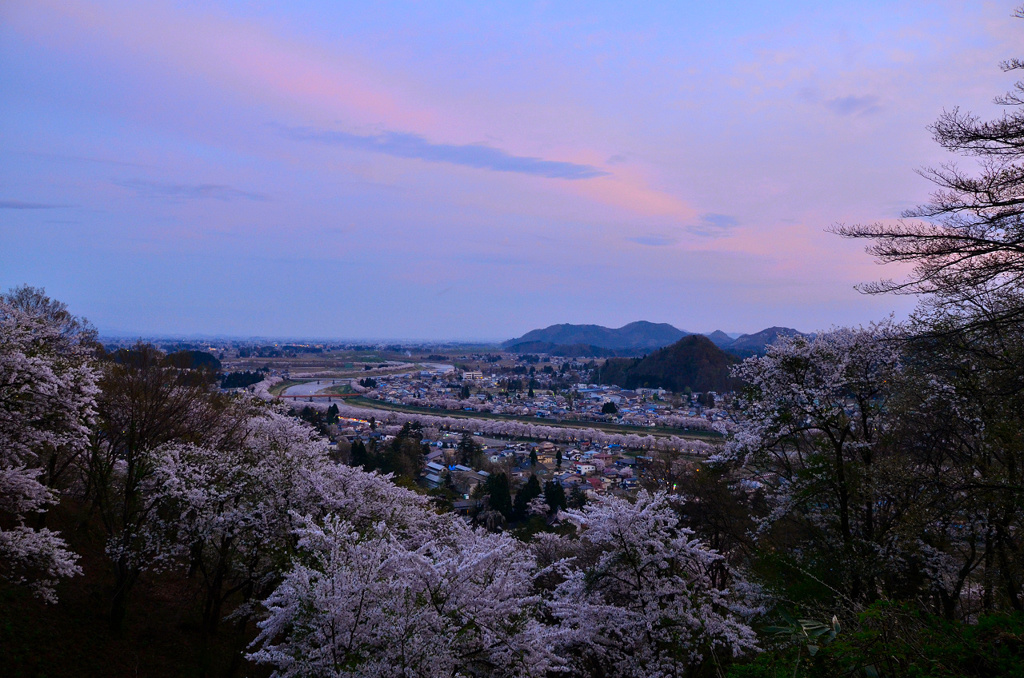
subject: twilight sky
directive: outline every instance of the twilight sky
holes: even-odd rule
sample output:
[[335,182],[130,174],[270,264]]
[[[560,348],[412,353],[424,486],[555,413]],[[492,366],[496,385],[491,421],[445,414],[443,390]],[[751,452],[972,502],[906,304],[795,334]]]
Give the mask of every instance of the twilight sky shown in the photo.
[[928,196],[931,187],[913,169],[949,160],[925,129],[945,107],[996,115],[991,99],[1013,83],[998,61],[1023,54],[1024,22],[1012,19],[1013,2],[696,2],[337,2],[3,0],[0,14],[0,290],[24,283],[42,287],[105,331],[357,338],[502,339],[559,321],[619,325],[645,318],[693,331],[751,332],[776,324],[811,330],[905,314],[913,300],[864,297],[852,285],[900,272],[878,266],[855,244],[823,231],[830,225],[891,219]]

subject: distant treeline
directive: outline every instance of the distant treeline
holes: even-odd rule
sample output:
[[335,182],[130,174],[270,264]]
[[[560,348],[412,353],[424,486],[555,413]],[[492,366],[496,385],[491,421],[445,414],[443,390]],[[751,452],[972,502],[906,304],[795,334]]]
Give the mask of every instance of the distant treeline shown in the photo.
[[[211,354],[203,351],[193,350],[181,350],[163,355],[157,360],[162,366],[173,367],[183,370],[194,370],[206,372],[212,377],[221,371],[221,361]],[[119,364],[130,364],[139,359],[140,344],[133,347],[114,350],[108,354],[112,362]]]
[[221,375],[220,387],[225,389],[236,388],[243,388],[258,383],[264,379],[266,374],[266,370],[261,369],[253,371],[232,372]]

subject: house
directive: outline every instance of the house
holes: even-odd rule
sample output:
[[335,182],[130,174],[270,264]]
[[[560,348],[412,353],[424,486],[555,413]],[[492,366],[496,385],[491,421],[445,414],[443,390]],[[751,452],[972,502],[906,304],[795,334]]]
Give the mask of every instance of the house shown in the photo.
[[661,388],[637,388],[636,390],[637,394],[649,396],[652,395],[659,396],[664,396],[668,392]]
[[566,473],[556,477],[563,487],[569,488],[577,486],[583,483],[584,479],[579,475],[571,473]]
[[479,501],[475,500],[459,500],[454,502],[453,503],[453,510],[456,514],[465,516],[469,515],[479,507]]
[[477,486],[484,483],[489,475],[487,472],[473,470],[461,465],[456,465],[453,469],[453,480],[456,487],[465,494],[469,494]]

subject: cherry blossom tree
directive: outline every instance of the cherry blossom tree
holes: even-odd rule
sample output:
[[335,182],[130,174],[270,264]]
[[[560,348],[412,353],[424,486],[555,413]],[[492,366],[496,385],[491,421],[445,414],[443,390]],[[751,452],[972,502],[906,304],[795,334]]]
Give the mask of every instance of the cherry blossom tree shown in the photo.
[[762,522],[762,531],[783,523],[794,530],[793,556],[855,601],[877,597],[877,579],[893,551],[902,548],[896,521],[916,498],[913,493],[896,491],[889,481],[900,482],[906,462],[885,442],[895,420],[889,405],[901,372],[899,329],[888,322],[862,329],[838,329],[809,338],[801,336],[779,338],[762,357],[748,358],[732,372],[747,383],[745,416],[724,452],[711,458],[711,462],[739,461],[745,472],[765,488],[769,512]]
[[[550,631],[539,622],[534,611],[540,600],[532,594],[531,579],[534,563],[523,545],[506,535],[490,535],[472,530],[453,515],[436,515],[422,509],[415,524],[394,529],[384,520],[361,526],[332,514],[320,522],[309,520],[300,531],[300,553],[295,565],[266,603],[269,613],[250,659],[273,666],[275,676],[446,676],[461,675],[540,676],[559,664],[547,637]],[[393,487],[392,494],[407,492]]]
[[229,598],[238,600],[232,616],[242,624],[255,611],[249,602],[266,597],[280,582],[295,553],[297,529],[307,521],[321,520],[328,513],[364,531],[383,520],[395,534],[414,540],[430,511],[426,498],[398,488],[387,477],[331,462],[325,441],[315,429],[272,405],[246,407],[247,417],[239,443],[219,449],[178,442],[163,445],[154,450],[154,469],[146,481],[144,493],[153,504],[152,516],[146,524],[147,540],[161,549],[156,559],[200,575],[204,593],[204,627],[209,634],[216,629]]
[[[636,504],[611,498],[569,515],[583,527],[582,539],[562,539],[561,558],[538,568],[532,548],[508,535],[474,530],[453,514],[436,515],[426,497],[396,486],[385,476],[330,462],[324,444],[310,427],[273,409],[255,409],[240,446],[219,449],[175,442],[157,447],[158,462],[147,486],[156,499],[151,527],[165,531],[158,539],[170,559],[202,574],[211,616],[234,587],[245,586],[258,598],[271,591],[250,659],[271,667],[277,676],[541,676],[557,670],[577,671],[598,661],[625,675],[678,675],[712,657],[724,658],[755,648],[746,620],[756,609],[754,590],[681,526],[667,497],[643,493]],[[531,509],[546,513],[549,507],[538,497]],[[244,604],[238,616],[254,612]]]
[[314,511],[319,497],[313,489],[329,465],[327,444],[312,427],[276,409],[264,406],[247,417],[240,443],[218,449],[178,441],[161,446],[154,451],[154,470],[147,480],[145,493],[154,504],[154,516],[146,525],[146,531],[154,534],[152,541],[161,545],[163,557],[171,557],[201,577],[204,593],[203,613],[204,631],[212,633],[222,618],[224,603],[234,595],[244,605],[255,596],[265,596],[287,566],[297,525],[296,513]]
[[[715,586],[716,570],[727,569],[721,556],[695,540],[691,531],[681,527],[670,499],[666,494],[641,492],[634,502],[614,497],[598,497],[581,510],[569,510],[565,515],[580,526],[582,533],[573,558],[558,561],[551,567],[560,568],[565,578],[555,589],[549,603],[551,611],[561,624],[559,647],[577,673],[585,675],[646,676],[685,676],[707,662],[713,663],[758,649],[755,634],[748,624],[753,615],[762,612],[759,591],[731,571],[729,586]],[[540,542],[546,551],[553,550],[549,539]]]
[[147,528],[155,517],[159,496],[150,490],[158,459],[157,451],[162,445],[185,442],[224,450],[236,445],[246,419],[235,407],[239,401],[216,392],[205,373],[166,365],[162,352],[149,345],[140,344],[131,349],[118,351],[103,366],[98,407],[97,435],[93,436],[89,453],[86,498],[99,516],[108,535],[107,552],[113,566],[114,578],[110,623],[118,631],[125,618],[130,593],[142,572],[159,564],[165,553],[165,545],[160,541],[161,531]]
[[70,315],[63,304],[49,299],[41,290],[23,287],[0,297],[0,517],[0,577],[27,584],[44,600],[55,601],[54,586],[59,579],[81,573],[76,557],[57,533],[41,526],[47,508],[59,500],[58,490],[66,486],[70,470],[75,470],[87,445],[89,428],[95,413],[96,373],[90,361],[92,332],[86,323]]
[[38,481],[39,471],[30,469],[2,467],[0,471],[0,513],[12,516],[17,523],[9,529],[0,529],[0,576],[15,583],[28,585],[36,595],[48,602],[56,602],[55,586],[60,579],[81,574],[77,555],[70,551],[59,534],[46,528],[34,528],[24,524],[27,515],[44,511],[55,501],[51,492]]
[[918,338],[909,344],[907,361],[912,367],[903,373],[895,408],[901,413],[895,433],[904,471],[912,479],[913,497],[928,510],[903,514],[903,538],[918,545],[916,561],[929,588],[921,593],[932,598],[935,610],[949,619],[970,619],[980,612],[989,613],[1003,609],[1024,609],[1024,562],[1019,535],[1024,527],[1024,514],[1021,510],[1020,488],[1024,486],[1024,440],[1019,432],[1024,403],[1018,367],[1009,367],[985,354],[989,347],[1018,365],[1024,355],[1024,329],[1001,332],[1000,347],[994,347],[982,334],[973,337],[977,350],[963,350],[959,338]]

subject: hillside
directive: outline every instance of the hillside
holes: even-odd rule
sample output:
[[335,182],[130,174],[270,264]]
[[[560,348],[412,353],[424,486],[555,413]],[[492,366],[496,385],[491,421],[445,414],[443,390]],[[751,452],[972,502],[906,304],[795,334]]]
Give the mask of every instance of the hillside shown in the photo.
[[593,346],[609,349],[638,349],[651,350],[668,345],[690,334],[667,323],[653,323],[645,321],[637,321],[616,329],[597,325],[558,324],[528,332],[521,337],[504,342],[503,346],[507,348],[519,344],[530,342],[540,342],[557,345],[576,345]]
[[504,348],[510,352],[523,354],[528,353],[543,353],[547,355],[573,358],[592,357],[612,357],[633,356],[645,352],[644,349],[616,349],[606,348],[589,344],[557,344],[540,341],[527,341],[510,345],[505,345]]
[[624,388],[659,387],[674,391],[682,391],[688,387],[694,391],[731,391],[739,384],[728,376],[729,368],[739,360],[718,348],[709,338],[702,335],[690,335],[671,345],[658,350],[642,358],[609,358],[597,376],[600,383],[615,384]]

